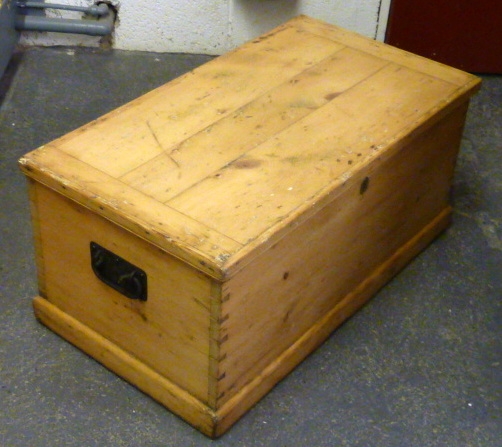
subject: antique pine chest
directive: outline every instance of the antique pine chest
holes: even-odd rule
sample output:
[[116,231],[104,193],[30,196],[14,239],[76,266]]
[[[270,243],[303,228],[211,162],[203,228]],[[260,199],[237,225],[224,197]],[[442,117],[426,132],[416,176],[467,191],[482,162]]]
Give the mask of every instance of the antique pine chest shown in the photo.
[[219,436],[447,226],[450,218],[449,191],[469,99],[479,86],[479,78],[306,17],[301,16],[21,158],[20,165],[29,180],[38,267],[39,295],[34,301],[35,314],[44,324],[210,436]]

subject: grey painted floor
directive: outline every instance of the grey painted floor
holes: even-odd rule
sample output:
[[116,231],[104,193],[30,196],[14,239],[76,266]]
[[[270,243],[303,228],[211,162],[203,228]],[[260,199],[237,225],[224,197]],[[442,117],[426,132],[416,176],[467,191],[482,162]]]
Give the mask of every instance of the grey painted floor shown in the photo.
[[[214,445],[226,446],[352,446],[418,446],[502,446],[502,77],[484,77],[484,87],[472,102],[458,163],[453,198],[456,209],[452,226],[324,344]],[[209,59],[205,57],[58,48],[29,50],[16,55],[0,87],[1,276],[0,315],[0,447],[210,446],[212,442],[162,407],[36,322],[29,303],[37,291],[26,188],[15,162],[24,153],[83,124]]]

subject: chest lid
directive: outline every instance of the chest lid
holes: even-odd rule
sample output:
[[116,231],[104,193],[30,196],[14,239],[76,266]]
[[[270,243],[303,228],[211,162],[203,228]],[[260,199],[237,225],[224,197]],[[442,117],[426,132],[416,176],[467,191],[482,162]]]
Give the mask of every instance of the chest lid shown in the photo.
[[28,154],[20,160],[21,167],[27,175],[71,198],[216,278],[226,278],[255,253],[284,235],[293,222],[301,221],[331,199],[339,186],[406,135],[467,99],[480,84],[476,77],[301,15],[267,34],[178,78],[71,133]]

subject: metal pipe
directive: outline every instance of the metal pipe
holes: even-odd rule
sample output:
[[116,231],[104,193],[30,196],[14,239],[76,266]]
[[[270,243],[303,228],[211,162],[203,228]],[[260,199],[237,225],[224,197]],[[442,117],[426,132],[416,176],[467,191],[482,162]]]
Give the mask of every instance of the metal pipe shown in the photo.
[[109,12],[109,8],[105,3],[101,3],[96,5],[86,6],[69,5],[48,3],[29,1],[18,1],[17,6],[22,9],[27,8],[34,8],[53,9],[73,11],[82,12],[86,14],[99,17],[100,16],[106,16]]
[[113,30],[115,19],[115,15],[112,9],[105,4],[99,4],[106,6],[107,14],[102,16],[96,20],[83,19],[77,20],[71,19],[53,18],[41,16],[23,15],[17,15],[15,23],[16,29],[20,31],[44,31],[66,33],[85,34],[95,36],[102,36],[110,34]]

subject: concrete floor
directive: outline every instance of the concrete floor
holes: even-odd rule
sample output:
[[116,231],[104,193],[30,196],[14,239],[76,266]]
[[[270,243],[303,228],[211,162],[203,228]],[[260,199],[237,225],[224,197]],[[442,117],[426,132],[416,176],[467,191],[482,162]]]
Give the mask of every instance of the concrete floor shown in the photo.
[[[485,76],[483,90],[473,99],[463,140],[453,195],[455,210],[453,225],[360,311],[331,336],[326,343],[295,370],[215,444],[222,446],[316,446],[386,447],[467,446],[502,447],[502,76]],[[32,49],[16,54],[0,87],[1,276],[0,315],[0,447],[210,446],[214,443],[134,388],[35,321],[30,303],[37,290],[26,188],[15,162],[24,153],[65,133],[204,62],[209,57],[94,50],[78,48]]]

